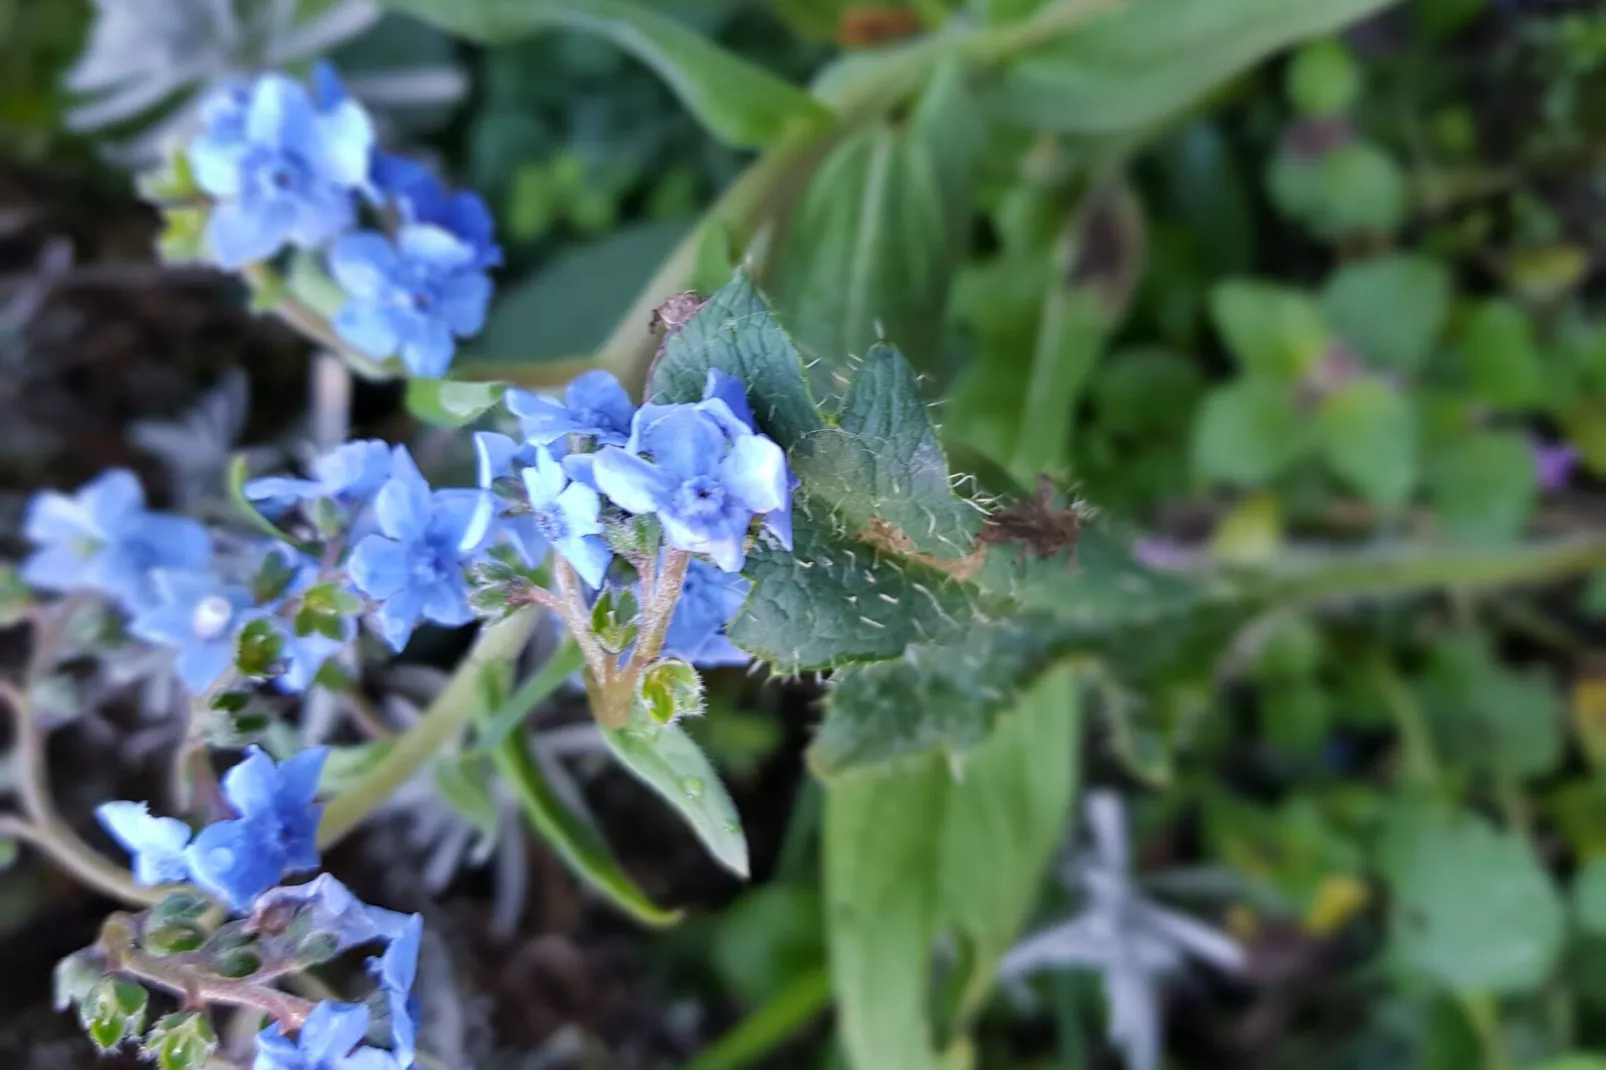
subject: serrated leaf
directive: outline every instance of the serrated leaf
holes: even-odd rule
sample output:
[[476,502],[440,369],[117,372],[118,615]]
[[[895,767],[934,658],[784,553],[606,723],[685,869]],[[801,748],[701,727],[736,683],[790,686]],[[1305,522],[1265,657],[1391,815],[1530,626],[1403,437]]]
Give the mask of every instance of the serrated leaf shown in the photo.
[[1192,461],[1199,474],[1224,482],[1254,486],[1264,484],[1277,477],[1309,450],[1312,443],[1310,423],[1296,410],[1287,385],[1266,379],[1246,378],[1216,388],[1207,394],[1196,415],[1193,430]]
[[1209,89],[1281,48],[1306,38],[1327,34],[1386,5],[1390,0],[1213,0],[1209,3],[1179,5],[1172,0],[1134,0],[1066,31],[1011,63],[1003,75],[999,104],[1011,120],[1030,127],[1080,134],[1115,134],[1153,125],[1194,104]]
[[1389,255],[1346,266],[1334,274],[1321,294],[1323,310],[1335,332],[1357,349],[1371,367],[1409,372],[1421,368],[1431,356],[1447,315],[1451,286],[1449,275],[1443,266],[1422,256]]
[[438,427],[453,428],[465,426],[499,403],[506,389],[505,384],[494,382],[468,382],[440,379],[408,378],[404,400],[409,411],[421,420]]
[[412,13],[446,29],[484,43],[501,45],[557,26],[602,35],[656,71],[715,137],[734,145],[756,148],[788,133],[828,122],[831,114],[811,97],[646,5],[621,0],[386,0],[388,5]]
[[1378,378],[1361,378],[1346,384],[1323,399],[1317,414],[1317,431],[1322,451],[1333,471],[1382,509],[1397,509],[1409,499],[1418,479],[1418,444],[1416,413],[1407,398],[1396,388]]
[[601,734],[615,756],[628,771],[676,809],[713,857],[730,871],[744,880],[749,876],[748,848],[735,806],[711,762],[679,725],[654,723],[641,711],[634,711],[631,723],[619,729],[601,728]]

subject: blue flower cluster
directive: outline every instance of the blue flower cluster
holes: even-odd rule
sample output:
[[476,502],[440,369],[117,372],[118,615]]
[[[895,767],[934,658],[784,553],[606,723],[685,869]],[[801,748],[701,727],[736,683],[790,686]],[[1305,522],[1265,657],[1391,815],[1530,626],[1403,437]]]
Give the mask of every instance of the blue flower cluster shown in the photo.
[[422,935],[422,918],[364,904],[332,876],[323,873],[305,885],[278,886],[284,876],[317,869],[316,828],[323,808],[314,801],[327,748],[308,749],[279,764],[255,747],[222,778],[222,791],[238,816],[213,823],[193,834],[181,820],[151,816],[145,804],[121,801],[104,804],[96,812],[101,823],[132,856],[135,880],[145,886],[191,881],[237,914],[250,914],[247,931],[269,934],[292,929],[330,938],[333,952],[382,941],[385,950],[367,963],[378,984],[375,995],[388,1022],[389,1049],[366,1044],[373,1012],[368,1005],[324,1001],[315,1007],[292,1040],[276,1022],[258,1034],[253,1070],[409,1070],[415,1063],[418,1009],[413,990]]
[[[329,269],[347,297],[331,325],[346,343],[375,360],[399,359],[414,376],[438,377],[446,373],[459,339],[480,330],[493,289],[486,270],[502,263],[490,214],[482,200],[471,192],[450,193],[421,166],[377,150],[371,117],[349,95],[326,64],[316,70],[311,89],[277,72],[222,87],[201,108],[202,134],[190,143],[185,154],[198,187],[213,202],[206,226],[206,243],[218,265],[237,270],[273,258],[289,246],[326,252]],[[370,205],[382,229],[359,228],[362,205]]]

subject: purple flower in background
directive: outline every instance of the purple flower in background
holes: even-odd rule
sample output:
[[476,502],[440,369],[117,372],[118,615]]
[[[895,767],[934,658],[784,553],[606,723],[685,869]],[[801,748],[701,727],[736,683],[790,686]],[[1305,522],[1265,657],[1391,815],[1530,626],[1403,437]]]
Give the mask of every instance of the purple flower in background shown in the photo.
[[503,261],[502,251],[495,241],[494,220],[483,198],[470,191],[448,192],[440,181],[425,167],[413,161],[386,152],[375,152],[371,177],[379,192],[395,206],[403,223],[411,225],[426,224],[445,230],[475,250],[474,266],[481,268],[500,266]]
[[690,562],[664,641],[664,656],[681,658],[697,666],[714,667],[746,664],[752,659],[726,638],[725,628],[740,610],[751,588],[751,583],[738,573],[725,572],[695,557]]
[[1576,449],[1568,443],[1548,444],[1535,440],[1530,447],[1535,469],[1537,483],[1542,491],[1555,491],[1563,489],[1570,481],[1580,458]]
[[519,419],[523,435],[531,444],[546,445],[571,434],[592,437],[598,445],[623,445],[629,437],[632,418],[636,410],[627,393],[614,376],[603,370],[592,370],[581,374],[568,384],[562,400],[510,389],[505,396],[505,403],[510,412]]
[[192,831],[188,825],[176,818],[151,816],[145,803],[115,801],[103,804],[96,809],[96,818],[102,826],[132,856],[134,880],[141,885],[150,886],[188,881],[189,871],[184,852],[191,839]]
[[392,447],[384,441],[368,439],[348,442],[313,460],[309,465],[311,479],[271,476],[251,480],[242,487],[244,495],[270,515],[277,515],[300,503],[326,497],[342,507],[366,504],[390,476]]
[[250,592],[241,586],[220,584],[210,573],[161,569],[151,571],[152,600],[132,617],[129,632],[146,642],[178,648],[174,671],[192,695],[201,695],[232,667],[235,660],[238,630],[255,615]]
[[1141,538],[1134,544],[1133,551],[1135,559],[1140,563],[1152,569],[1165,570],[1186,569],[1197,560],[1197,553],[1171,539],[1165,538]]
[[281,74],[266,74],[245,90],[235,86],[225,87],[204,106],[205,131],[186,150],[199,187],[218,201],[207,222],[207,241],[218,264],[231,269],[272,257],[286,244],[318,248],[351,227],[355,218],[354,192],[366,185],[374,134],[367,112],[342,94],[336,102],[324,93],[325,107],[320,107],[304,87]]
[[155,568],[204,569],[210,564],[211,540],[205,529],[193,520],[146,510],[143,490],[135,476],[125,469],[112,469],[101,474],[72,495],[43,490],[31,498],[23,524],[23,536],[36,546],[20,567],[21,578],[32,587],[49,591],[93,590],[106,594],[132,612],[149,603],[153,595],[150,575]]
[[377,494],[374,507],[380,532],[359,541],[347,564],[356,587],[380,602],[375,614],[382,636],[396,651],[404,648],[420,617],[453,628],[473,620],[462,561],[478,548],[466,537],[474,523],[479,497],[473,490],[431,491],[404,446],[394,450],[392,477]]
[[294,1041],[285,1035],[276,1022],[257,1035],[255,1057],[251,1070],[396,1070],[399,1064],[389,1053],[367,1046],[358,1047],[367,1032],[370,1015],[366,1006],[325,1001],[318,1004],[308,1016]]
[[258,896],[277,884],[285,874],[313,870],[320,864],[315,833],[323,808],[314,802],[320,775],[329,750],[325,747],[307,749],[276,765],[264,751],[252,746],[244,759],[222,777],[222,793],[239,817],[215,823],[202,830],[184,853],[194,881],[238,912],[246,911]]
[[333,326],[342,339],[377,360],[398,356],[414,375],[433,379],[445,373],[455,353],[456,338],[474,334],[482,328],[492,289],[473,246],[438,226],[421,224],[402,227],[394,244],[382,234],[369,231],[350,235],[337,242],[330,255],[330,269],[350,300],[333,318]]

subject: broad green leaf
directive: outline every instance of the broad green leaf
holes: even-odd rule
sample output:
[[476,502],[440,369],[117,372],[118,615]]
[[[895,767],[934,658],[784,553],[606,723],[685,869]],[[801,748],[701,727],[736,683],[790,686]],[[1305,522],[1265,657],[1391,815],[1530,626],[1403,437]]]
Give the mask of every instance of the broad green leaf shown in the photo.
[[491,793],[489,771],[482,758],[475,755],[448,754],[438,758],[433,766],[434,783],[441,798],[450,808],[467,821],[483,837],[493,837],[497,834],[500,819],[496,801]]
[[676,809],[715,859],[740,878],[749,876],[748,848],[733,801],[710,761],[678,724],[659,725],[637,709],[630,723],[619,729],[601,728],[601,734],[612,752],[631,773]]
[[1405,504],[1418,481],[1418,441],[1415,410],[1399,389],[1380,379],[1369,377],[1352,381],[1324,398],[1317,413],[1317,432],[1323,454],[1336,473],[1380,508],[1393,510]]
[[1426,470],[1426,483],[1439,522],[1447,534],[1462,542],[1498,543],[1513,540],[1525,527],[1538,500],[1538,485],[1528,442],[1520,433],[1503,431],[1473,431],[1442,445],[1429,460]]
[[1578,924],[1585,932],[1595,935],[1606,935],[1606,856],[1597,856],[1587,861],[1573,878],[1572,899],[1574,914]]
[[1246,378],[1217,388],[1206,396],[1195,418],[1192,452],[1193,465],[1201,475],[1224,482],[1252,485],[1264,484],[1281,474],[1307,451],[1311,443],[1310,422],[1295,409],[1288,385],[1264,379]]
[[790,225],[778,264],[774,296],[783,318],[814,367],[811,380],[822,393],[832,392],[832,375],[845,373],[846,362],[884,338],[897,345],[921,367],[933,367],[951,275],[967,242],[971,209],[971,172],[984,144],[985,130],[958,65],[942,65],[906,122],[873,126],[838,147],[816,173]]
[[1354,56],[1341,40],[1328,39],[1307,44],[1296,53],[1289,65],[1287,76],[1287,89],[1290,100],[1301,113],[1309,117],[1322,118],[1340,115],[1352,107],[1360,93],[1362,85],[1361,70]]
[[762,1002],[780,993],[794,977],[822,966],[826,959],[824,914],[820,894],[814,884],[768,883],[751,887],[723,910],[710,950],[711,962],[725,988],[747,1006]]
[[1346,266],[1334,274],[1322,292],[1322,303],[1328,322],[1372,367],[1410,372],[1421,368],[1432,353],[1446,318],[1451,287],[1448,272],[1435,261],[1411,255],[1389,255]]
[[621,316],[628,310],[632,295],[639,291],[685,233],[684,222],[656,222],[626,226],[602,238],[561,253],[533,275],[503,286],[483,333],[459,360],[522,363],[580,357],[598,350]]
[[602,35],[655,70],[713,135],[730,144],[748,147],[764,146],[794,130],[830,122],[829,112],[801,90],[726,51],[651,6],[623,0],[385,0],[389,5],[409,12],[453,32],[490,45],[505,44],[543,30],[560,27]]
[[501,400],[506,388],[504,384],[493,382],[465,382],[452,380],[410,378],[407,382],[405,399],[408,410],[421,420],[438,427],[453,428],[465,426],[493,407]]
[[1490,771],[1518,778],[1542,776],[1554,770],[1563,756],[1563,700],[1548,673],[1542,669],[1515,670],[1501,663],[1484,635],[1474,633],[1450,635],[1434,644],[1422,683],[1424,712],[1428,715],[1438,751],[1446,761],[1462,767]]
[[1131,0],[1017,58],[1004,72],[999,102],[1007,118],[1026,126],[1077,134],[1117,134],[1157,124],[1190,107],[1209,90],[1276,51],[1305,38],[1328,34],[1387,5],[1391,0],[1213,0],[1209,3],[1178,3],[1173,0]]
[[1391,948],[1401,965],[1432,977],[1461,994],[1519,995],[1543,985],[1556,963],[1564,937],[1564,906],[1549,876],[1520,835],[1497,830],[1477,815],[1411,810],[1399,815],[1385,842],[1383,864],[1392,895]]
[[1306,293],[1286,287],[1252,280],[1232,280],[1217,285],[1210,294],[1211,315],[1228,348],[1245,372],[1285,380],[1296,380],[1310,372],[1321,361],[1329,343],[1329,332],[1319,304]]
[[1461,340],[1461,349],[1472,388],[1479,397],[1503,411],[1521,411],[1542,402],[1545,394],[1545,379],[1532,323],[1527,313],[1514,303],[1495,299],[1481,304],[1465,325]]

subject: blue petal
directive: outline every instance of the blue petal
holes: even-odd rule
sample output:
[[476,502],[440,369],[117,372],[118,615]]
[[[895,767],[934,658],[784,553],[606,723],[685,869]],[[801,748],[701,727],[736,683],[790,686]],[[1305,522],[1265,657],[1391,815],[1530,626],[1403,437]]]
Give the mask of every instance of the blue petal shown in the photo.
[[612,555],[605,541],[597,536],[578,537],[571,535],[558,541],[557,548],[575,569],[579,576],[591,587],[600,587]]
[[398,233],[397,242],[403,256],[412,260],[417,260],[435,267],[453,270],[468,268],[474,261],[474,252],[470,246],[443,228],[428,224],[404,226]]
[[671,500],[677,482],[661,469],[615,446],[608,446],[594,454],[593,473],[598,489],[626,511],[637,514],[651,513],[665,507]]
[[20,577],[30,588],[53,592],[67,592],[86,585],[85,558],[71,545],[45,547],[28,556],[23,562],[19,570]]
[[789,499],[789,479],[785,455],[778,445],[764,436],[749,435],[736,442],[721,465],[720,472],[722,482],[750,512],[761,514],[780,509]]
[[353,301],[345,305],[336,313],[331,322],[338,336],[353,347],[376,359],[384,359],[396,354],[401,345],[401,334],[393,311],[385,307],[360,301]]
[[278,770],[278,785],[275,793],[276,803],[281,812],[287,808],[299,812],[311,806],[316,796],[322,772],[329,753],[328,746],[315,746],[299,752],[280,763]]
[[375,613],[381,636],[397,653],[404,649],[422,612],[423,596],[419,592],[409,589],[404,589],[385,601]]
[[368,1027],[370,1016],[366,1006],[323,1001],[309,1014],[301,1029],[298,1043],[302,1053],[314,1061],[316,1070],[324,1063],[331,1063],[349,1053],[363,1039]]
[[581,454],[572,454],[563,458],[564,467],[566,472],[573,481],[596,489],[594,466],[596,457],[595,453],[585,453]]
[[356,547],[348,560],[347,567],[352,580],[361,591],[375,598],[383,599],[392,597],[406,586],[411,577],[411,558],[405,546],[382,535],[371,535],[364,538]]
[[233,270],[271,257],[281,248],[287,237],[287,227],[249,211],[239,201],[227,201],[213,207],[205,229],[206,241],[215,261],[222,267]]
[[204,890],[222,900],[236,912],[245,912],[258,895],[277,884],[283,874],[284,856],[272,839],[271,828],[265,830],[262,822],[250,818],[216,823],[202,830],[185,850],[185,857],[192,877]]
[[177,819],[151,816],[145,803],[117,801],[103,804],[96,809],[97,820],[134,858],[133,874],[137,883],[148,886],[186,881],[189,875],[183,853],[192,835],[190,827]]
[[379,300],[389,293],[398,270],[398,256],[387,238],[376,232],[362,232],[349,235],[336,242],[330,251],[328,259],[332,275],[348,295],[363,302]]
[[394,451],[392,475],[376,496],[375,510],[382,532],[403,543],[413,543],[423,538],[428,529],[431,515],[431,496],[429,488],[405,447],[397,446]]
[[302,149],[308,145],[313,135],[317,114],[307,91],[298,83],[280,74],[268,74],[258,78],[246,114],[246,135],[254,143],[270,146]]
[[197,185],[208,194],[216,198],[232,198],[240,193],[241,160],[247,146],[237,137],[224,137],[209,132],[191,142],[185,151]]
[[310,480],[288,477],[269,476],[251,480],[242,486],[242,492],[245,498],[255,504],[266,515],[275,516],[291,508],[302,500],[316,496],[321,488],[318,483]]
[[232,638],[224,641],[193,643],[181,650],[175,661],[175,671],[181,681],[192,696],[200,696],[234,665],[235,645]]
[[569,409],[587,413],[600,418],[592,420],[597,430],[616,433],[621,435],[628,434],[636,408],[624,388],[612,374],[600,369],[594,369],[577,376],[566,389],[565,396]]
[[422,615],[434,623],[447,627],[458,627],[473,621],[474,614],[469,602],[466,584],[459,578],[446,578],[430,585],[423,593]]
[[212,547],[211,537],[204,526],[191,518],[151,512],[140,515],[128,534],[130,543],[139,546],[151,568],[190,569],[203,569],[210,566]]
[[245,758],[230,768],[222,777],[222,792],[240,817],[267,817],[277,822],[275,797],[278,789],[279,773],[273,759],[258,746],[247,747]]
[[312,461],[311,470],[327,493],[338,495],[349,501],[365,501],[373,496],[390,476],[392,468],[391,445],[380,440],[356,440],[342,445]]
[[742,381],[716,368],[709,368],[704,395],[704,400],[717,399],[723,402],[734,416],[755,432],[757,428],[747,397],[745,386]]
[[455,335],[466,336],[478,333],[483,328],[493,287],[489,278],[477,272],[462,272],[454,275],[443,284],[436,313]]
[[597,535],[603,531],[599,518],[601,503],[598,491],[582,483],[571,483],[556,499],[555,505],[571,535]]
[[375,137],[372,121],[364,108],[355,101],[348,99],[333,107],[325,107],[316,120],[319,165],[321,174],[330,182],[349,189],[366,185]]
[[495,479],[510,474],[513,460],[520,450],[520,444],[510,437],[496,432],[481,431],[474,434],[473,438],[477,464],[477,482],[479,487],[489,489]]
[[692,405],[658,406],[648,405],[639,410],[633,423],[631,446],[634,452],[650,456],[655,464],[680,480],[714,471],[729,448],[729,441],[725,432],[714,418]]
[[446,324],[433,320],[420,324],[404,338],[398,354],[414,376],[421,378],[438,378],[445,374],[451,363],[456,347],[450,330]]
[[568,483],[568,477],[562,463],[555,459],[544,446],[537,446],[535,463],[522,471],[522,478],[532,508],[541,511],[552,505]]

